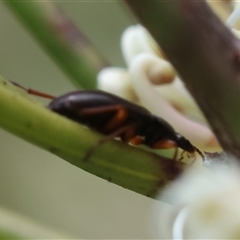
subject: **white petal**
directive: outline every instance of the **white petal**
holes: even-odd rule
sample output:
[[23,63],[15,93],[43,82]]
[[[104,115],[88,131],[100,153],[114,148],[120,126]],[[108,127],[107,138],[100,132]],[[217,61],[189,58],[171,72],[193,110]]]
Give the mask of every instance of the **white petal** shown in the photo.
[[240,17],[240,7],[238,6],[237,6],[229,17],[226,22],[226,24],[229,28],[233,28],[238,21]]
[[149,52],[154,53],[160,55],[162,55],[161,51],[155,41],[148,32],[145,28],[140,25],[135,25],[127,28],[122,35],[121,40],[121,47],[123,55],[124,58],[127,64],[129,65],[133,58],[138,54],[144,52]]
[[176,77],[174,81],[170,84],[164,84],[160,86],[155,87],[156,91],[158,92],[166,99],[179,111],[184,115],[188,117],[193,120],[195,120],[201,123],[204,123],[204,125],[208,125],[206,120],[198,106],[193,98],[190,94],[186,89],[182,81],[177,77]]
[[121,68],[114,67],[110,67],[104,69],[99,72],[97,77],[98,89],[108,92],[109,92],[116,95],[131,101],[136,101],[136,96],[132,88],[130,81],[128,72],[125,69]]

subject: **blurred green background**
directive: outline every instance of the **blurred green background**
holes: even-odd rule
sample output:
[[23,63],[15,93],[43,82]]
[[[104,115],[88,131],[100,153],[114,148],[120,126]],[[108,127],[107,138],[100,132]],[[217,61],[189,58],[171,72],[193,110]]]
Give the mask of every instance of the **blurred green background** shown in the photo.
[[[91,175],[48,153],[0,129],[0,141],[1,145],[0,160],[0,205],[21,213],[32,219],[49,227],[79,238],[102,238],[145,239],[154,238],[153,228],[150,223],[152,211],[152,206],[155,201],[129,191]],[[4,4],[0,2],[0,75],[25,86],[55,95],[59,95],[75,88],[57,66],[45,53]],[[66,12],[94,43],[99,50],[116,66],[124,66],[120,48],[120,37],[124,29],[135,22],[125,7],[116,1],[109,2],[96,1],[92,2],[58,2]]]

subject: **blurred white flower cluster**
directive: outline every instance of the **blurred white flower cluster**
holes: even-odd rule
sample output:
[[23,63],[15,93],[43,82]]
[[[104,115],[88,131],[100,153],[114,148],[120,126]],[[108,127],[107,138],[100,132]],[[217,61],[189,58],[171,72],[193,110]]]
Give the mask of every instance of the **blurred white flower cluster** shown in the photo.
[[[215,137],[208,127],[205,118],[190,95],[173,67],[168,61],[162,50],[157,45],[146,29],[139,25],[128,27],[123,34],[121,41],[122,52],[127,66],[126,69],[122,68],[107,68],[100,72],[98,76],[98,85],[101,90],[108,91],[134,102],[143,105],[153,113],[167,120],[175,129],[178,132],[187,138],[195,145],[204,150],[216,151],[220,149],[217,141]],[[178,239],[240,239],[240,209],[239,205],[240,195],[240,175],[239,166],[234,164],[234,160],[227,160],[228,166],[219,165],[213,162],[214,169],[209,169],[197,166],[190,171],[184,174],[183,177],[167,188],[161,195],[161,200],[169,202],[171,199],[176,208],[161,205],[159,210],[154,209],[155,220],[153,225],[157,224],[158,234],[159,238]],[[239,25],[240,6],[237,1],[224,0],[220,1],[209,1],[209,3],[222,20],[240,38],[240,33],[237,29]]]
[[154,228],[157,229],[159,239],[165,238],[172,239],[240,239],[240,209],[239,205],[240,193],[240,170],[238,165],[233,162],[231,164],[229,159],[228,166],[215,164],[215,170],[211,171],[205,168],[192,168],[184,174],[181,178],[166,189],[160,196],[160,200],[170,202],[179,208],[171,208],[160,205],[154,207]]

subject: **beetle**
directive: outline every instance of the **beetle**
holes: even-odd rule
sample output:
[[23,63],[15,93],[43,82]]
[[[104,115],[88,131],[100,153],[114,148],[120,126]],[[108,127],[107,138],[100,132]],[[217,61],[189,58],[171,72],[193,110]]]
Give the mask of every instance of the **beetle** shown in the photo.
[[81,124],[88,126],[89,128],[107,136],[103,141],[104,142],[115,137],[119,137],[121,141],[129,143],[133,145],[138,145],[142,144],[153,149],[159,149],[180,148],[186,152],[192,154],[198,152],[203,159],[204,157],[201,151],[190,143],[191,142],[178,133],[176,133],[172,126],[163,119],[152,114],[145,108],[135,104],[109,93],[97,90],[85,91],[77,91],[68,93],[53,99],[47,107],[51,110],[72,120]]
[[[32,89],[28,89],[14,82],[11,83],[27,91],[28,93],[42,97],[48,98],[52,100],[47,107],[50,110],[81,124],[85,125],[94,130],[106,136],[95,147],[111,139],[118,137],[124,142],[134,145],[138,145],[142,144],[153,149],[163,149],[176,148],[176,149],[173,159],[176,159],[178,147],[183,150],[180,160],[183,158],[183,153],[186,152],[192,155],[194,155],[196,151],[204,161],[205,157],[204,154],[196,147],[191,144],[190,141],[175,131],[173,127],[163,119],[150,113],[147,109],[139,105],[134,104],[115,95],[99,90],[84,90],[72,92],[56,97]],[[91,150],[84,159],[88,158],[92,151]]]

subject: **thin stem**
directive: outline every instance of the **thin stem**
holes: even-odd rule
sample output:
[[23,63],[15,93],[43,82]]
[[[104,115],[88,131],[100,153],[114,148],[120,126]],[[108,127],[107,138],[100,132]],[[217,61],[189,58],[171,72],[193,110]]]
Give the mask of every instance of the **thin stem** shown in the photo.
[[38,41],[39,43],[67,75],[79,86],[84,88],[91,89],[96,87],[96,75],[98,71],[107,65],[105,59],[98,53],[93,45],[66,15],[62,9],[51,1],[43,2],[45,1],[4,1],[7,5],[23,23]]

